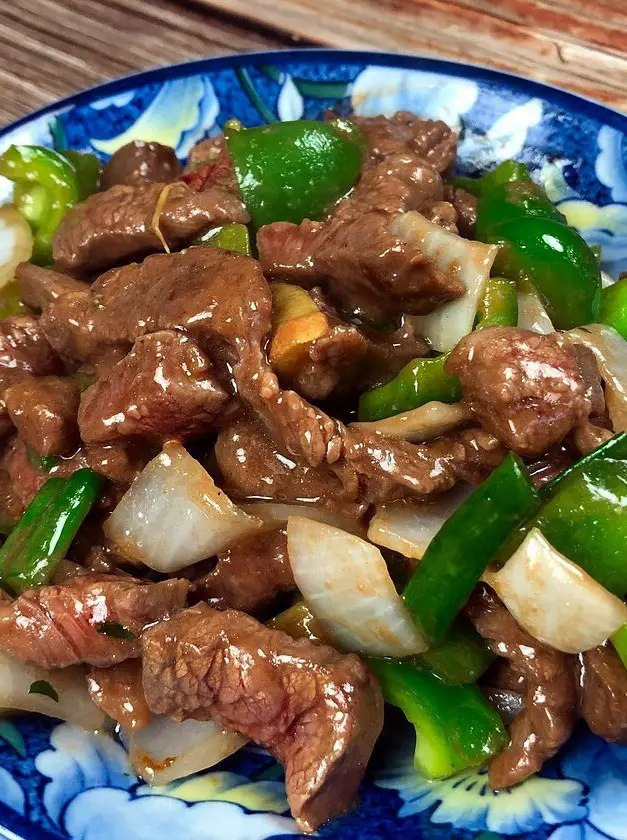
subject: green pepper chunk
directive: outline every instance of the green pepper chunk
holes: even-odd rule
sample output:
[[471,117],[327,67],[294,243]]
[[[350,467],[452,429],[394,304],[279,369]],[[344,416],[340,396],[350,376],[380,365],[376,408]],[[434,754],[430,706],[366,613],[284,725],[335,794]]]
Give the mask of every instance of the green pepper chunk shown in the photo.
[[52,242],[54,234],[67,210],[80,200],[80,192],[75,168],[63,155],[52,150],[37,146],[13,145],[0,157],[0,174],[15,183],[14,200],[17,208],[29,222],[33,230],[34,240],[32,262],[44,265],[52,262]]
[[102,168],[101,162],[96,155],[89,153],[83,153],[73,150],[65,150],[59,153],[68,160],[74,167],[76,174],[79,192],[79,200],[83,201],[98,190],[99,186]]
[[607,324],[617,330],[622,337],[627,340],[627,277],[625,277],[602,290],[599,317],[599,322]]
[[408,720],[416,728],[416,743],[414,762],[416,769],[428,779],[443,778],[470,767],[478,767],[503,750],[508,742],[508,736],[496,711],[483,697],[476,686],[449,686],[434,675],[418,670],[408,662],[372,658],[367,663],[379,680],[386,701],[402,710]]
[[216,247],[234,251],[251,257],[251,248],[250,237],[248,229],[244,224],[236,223],[232,223],[219,228],[213,229],[203,234],[193,241],[192,245],[210,245]]
[[627,433],[623,432],[615,435],[585,455],[565,470],[560,473],[549,483],[539,490],[539,494],[542,500],[547,500],[552,497],[561,483],[575,475],[581,476],[586,467],[592,462],[602,459],[610,459],[627,460]]
[[488,280],[484,294],[478,308],[476,329],[482,329],[492,326],[515,326],[518,321],[518,309],[517,288],[515,282],[504,278],[495,277]]
[[21,300],[19,285],[17,281],[13,280],[3,287],[0,291],[0,319],[27,313],[29,310]]
[[562,553],[615,595],[622,597],[627,594],[627,564],[625,560],[625,546],[627,542],[627,461],[610,458],[598,458],[588,461],[559,482],[552,493],[535,515],[509,539],[502,554],[503,558],[511,556],[530,529],[537,527],[556,550]]
[[627,667],[627,624],[621,627],[611,638],[611,641],[626,669]]
[[493,170],[477,178],[458,176],[453,177],[453,185],[464,189],[474,195],[480,197],[504,184],[516,182],[531,182],[531,178],[527,165],[511,159],[503,162]]
[[411,660],[419,669],[429,671],[447,684],[462,685],[474,683],[479,679],[496,657],[492,652],[484,638],[477,632],[471,622],[463,617],[459,617],[453,624],[442,642],[424,653],[413,656]]
[[256,228],[277,221],[302,222],[305,218],[316,219],[321,217],[326,209],[345,194],[354,184],[361,170],[364,144],[363,134],[353,123],[340,119],[324,122],[305,120],[291,121],[227,132],[227,145],[237,180],[248,211]]
[[432,643],[442,640],[459,612],[463,607],[487,566],[497,555],[512,532],[530,517],[538,507],[539,498],[520,458],[511,453],[446,521],[429,545],[403,592],[405,602],[423,632]]
[[494,264],[494,271],[512,279],[529,278],[539,293],[551,319],[558,329],[569,329],[582,324],[595,322],[598,318],[601,290],[600,268],[594,255],[581,236],[573,229],[558,221],[536,216],[507,221],[492,230],[485,239],[499,244],[500,249]]
[[485,192],[479,204],[476,227],[476,239],[483,241],[494,241],[495,231],[502,224],[524,218],[542,218],[557,221],[566,225],[566,219],[550,200],[543,189],[533,182],[516,182],[499,185],[494,189]]
[[12,533],[0,552],[2,584],[17,594],[29,588],[47,584],[53,576],[82,523],[101,490],[103,482],[102,477],[89,469],[80,469],[68,479],[49,479],[37,495]]
[[35,468],[45,472],[50,472],[51,469],[59,463],[59,458],[53,455],[47,456],[40,455],[35,449],[28,445],[26,445],[27,456],[29,461]]
[[434,400],[447,403],[457,402],[461,397],[461,386],[457,377],[448,375],[444,369],[448,353],[435,358],[419,358],[408,363],[391,382],[362,394],[359,400],[358,417],[359,421],[374,421],[416,408]]

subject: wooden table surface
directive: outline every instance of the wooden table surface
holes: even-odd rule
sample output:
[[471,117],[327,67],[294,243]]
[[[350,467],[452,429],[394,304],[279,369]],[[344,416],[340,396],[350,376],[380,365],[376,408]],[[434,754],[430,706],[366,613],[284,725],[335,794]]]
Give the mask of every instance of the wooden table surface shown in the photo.
[[568,88],[627,112],[627,0],[195,0],[0,0],[0,125],[70,93],[133,71],[204,56],[304,45],[394,50],[446,57],[502,68]]

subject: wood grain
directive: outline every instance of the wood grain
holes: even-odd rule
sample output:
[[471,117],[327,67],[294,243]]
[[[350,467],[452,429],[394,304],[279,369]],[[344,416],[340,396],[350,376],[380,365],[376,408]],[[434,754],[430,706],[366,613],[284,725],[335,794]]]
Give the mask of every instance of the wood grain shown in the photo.
[[294,42],[290,38],[239,22],[225,19],[222,15],[192,3],[144,0],[0,0],[0,125],[64,96],[101,82],[151,67],[189,60],[204,56],[281,47]]
[[206,7],[227,13],[254,24],[262,22],[284,34],[309,39],[315,43],[341,48],[360,48],[403,51],[456,59],[499,68],[575,91],[608,104],[620,110],[627,111],[627,3],[623,0],[323,0],[225,0],[200,0]]

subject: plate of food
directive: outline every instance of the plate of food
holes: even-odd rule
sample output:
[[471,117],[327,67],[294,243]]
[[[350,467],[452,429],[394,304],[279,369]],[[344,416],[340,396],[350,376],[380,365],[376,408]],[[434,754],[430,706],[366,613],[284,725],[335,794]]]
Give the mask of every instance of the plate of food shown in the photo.
[[625,840],[627,820],[627,123],[624,116],[574,95],[491,70],[412,56],[314,49],[209,59],[151,71],[74,95],[0,132],[0,531],[0,834],[9,838],[263,840],[312,835],[329,838]]

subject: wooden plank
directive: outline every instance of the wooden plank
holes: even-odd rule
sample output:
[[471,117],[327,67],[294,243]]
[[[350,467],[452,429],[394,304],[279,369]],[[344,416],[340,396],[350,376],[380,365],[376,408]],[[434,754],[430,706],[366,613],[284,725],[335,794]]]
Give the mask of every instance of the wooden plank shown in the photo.
[[149,0],[0,0],[0,125],[62,97],[95,84],[140,70],[204,56],[276,48],[292,43],[291,39],[230,19],[195,4],[163,0],[156,2]]
[[627,6],[620,0],[588,0],[586,4],[573,0],[550,2],[523,0],[424,0],[326,0],[323,11],[318,0],[199,0],[206,6],[251,22],[273,27],[284,34],[311,39],[315,43],[341,48],[396,50],[450,58],[499,68],[575,91],[627,111]]

